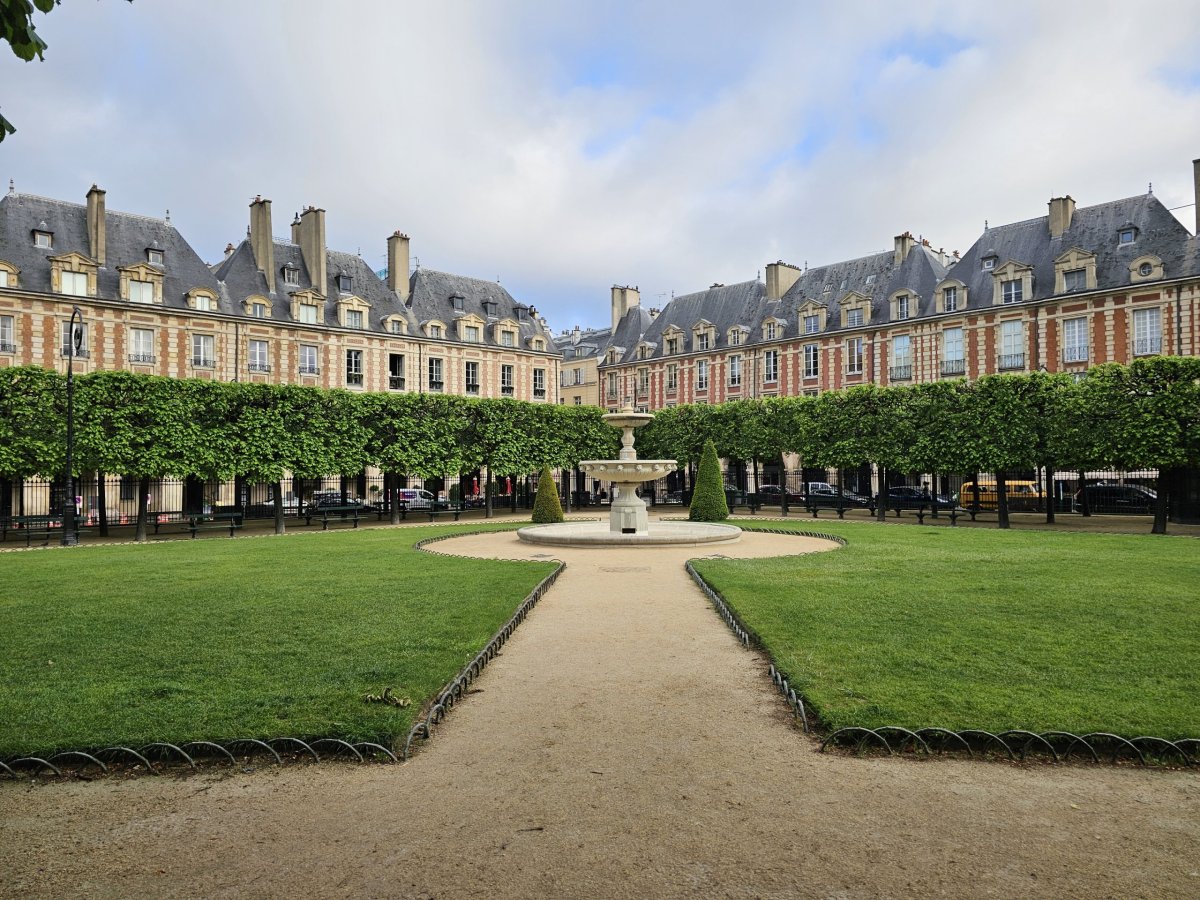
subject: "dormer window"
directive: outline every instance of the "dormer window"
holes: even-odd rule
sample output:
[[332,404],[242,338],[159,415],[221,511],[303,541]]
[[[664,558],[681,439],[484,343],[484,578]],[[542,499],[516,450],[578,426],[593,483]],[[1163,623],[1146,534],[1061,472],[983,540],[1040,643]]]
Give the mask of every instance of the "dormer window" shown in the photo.
[[910,316],[910,299],[908,294],[901,294],[895,298],[895,320],[899,321],[908,319]]
[[362,329],[364,322],[363,311],[355,309],[345,309],[345,328]]
[[147,262],[150,264],[160,266],[164,265],[164,252],[160,249],[148,248],[146,252],[147,256]]
[[393,334],[400,335],[407,333],[406,323],[404,319],[398,317],[394,317],[389,320],[388,330]]
[[250,316],[254,318],[263,319],[267,317],[267,307],[265,303],[258,301],[250,304]]
[[867,285],[872,285],[875,280],[875,274],[871,274],[867,276],[865,283]]
[[464,296],[457,294],[453,294],[450,298],[454,310],[459,311],[463,311],[464,307]]
[[301,303],[298,307],[298,319],[301,323],[310,324],[318,324],[318,308],[315,304],[305,303]]
[[819,333],[820,327],[820,318],[818,314],[811,314],[803,316],[803,328],[805,334],[815,334]]
[[1153,265],[1148,262],[1142,262],[1138,268],[1138,274],[1143,277],[1147,277],[1151,275],[1153,271]]
[[770,340],[775,340],[777,337],[778,328],[777,323],[773,322],[767,322],[765,326],[765,339]]
[[710,350],[710,335],[706,330],[697,334],[697,349],[703,351]]
[[206,294],[198,294],[193,297],[193,308],[199,311],[213,311],[215,308],[215,299]]
[[503,330],[501,333],[501,346],[510,348],[515,347],[515,333],[510,330]]
[[680,338],[676,336],[667,338],[665,344],[667,355],[677,355],[680,351]]
[[345,274],[339,274],[337,277],[337,285],[340,293],[351,293],[352,291],[353,280],[352,276]]
[[51,232],[35,230],[33,233],[34,237],[34,246],[40,249],[51,249],[53,246],[53,235]]
[[1063,272],[1064,282],[1064,292],[1070,292],[1081,291],[1086,289],[1086,269],[1074,269]]
[[957,286],[946,286],[942,289],[943,309],[944,312],[956,312],[958,309],[958,290]]
[[996,266],[997,258],[993,253],[992,255],[986,256],[982,258],[981,263],[982,270],[987,271],[993,270]]
[[472,325],[464,327],[463,336],[464,341],[471,343],[479,343],[481,340],[481,329],[477,326]]
[[298,268],[290,266],[285,266],[282,271],[282,274],[285,284],[292,285],[297,285],[299,282],[299,272]]
[[484,314],[490,317],[497,315],[498,305],[494,299],[489,298],[485,298],[482,303]]
[[134,279],[130,279],[128,283],[128,300],[131,302],[149,304],[154,302],[154,286],[152,282]]
[[729,331],[729,342],[730,346],[739,346],[742,342],[742,332],[736,328]]
[[1137,233],[1136,227],[1129,225],[1121,228],[1118,232],[1118,241],[1119,245],[1126,245],[1131,244],[1135,241]]
[[543,351],[545,348],[544,341],[539,338],[534,338],[531,343],[532,349],[535,351]]
[[864,322],[863,308],[846,309],[846,327],[861,327]]
[[1017,303],[1023,301],[1023,286],[1021,278],[1001,281],[1001,291],[1002,303],[1007,304]]
[[439,324],[431,324],[429,327],[429,337],[439,339],[443,337],[443,327]]
[[63,271],[60,277],[61,293],[72,296],[87,296],[88,277],[86,272],[77,272]]

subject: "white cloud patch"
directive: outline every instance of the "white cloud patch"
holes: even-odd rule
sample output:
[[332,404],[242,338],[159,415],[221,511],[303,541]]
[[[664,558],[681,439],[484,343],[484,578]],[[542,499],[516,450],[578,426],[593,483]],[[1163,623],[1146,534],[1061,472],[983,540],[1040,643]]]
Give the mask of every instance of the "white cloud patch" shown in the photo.
[[885,7],[872,3],[701,2],[687,5],[567,2],[356,2],[189,0],[65,5],[46,17],[39,29],[50,45],[44,64],[0,57],[0,102],[20,131],[0,145],[0,171],[22,190],[81,201],[93,180],[107,189],[111,208],[171,216],[204,257],[214,259],[245,234],[249,200],[257,193],[274,200],[275,233],[285,235],[292,212],[312,203],[327,209],[329,243],[382,267],[387,234],[407,230],[422,265],[502,281],[516,296],[538,306],[555,327],[606,322],[611,283],[638,283],[648,304],[708,286],[753,278],[770,260],[822,264],[887,248],[907,228],[948,249],[966,249],[984,226],[1042,215],[1049,197],[1070,192],[1082,206],[1143,192],[1149,180],[1168,207],[1193,203],[1190,160],[1199,155],[1200,79],[1183,61],[1200,40],[1200,9],[1166,0],[1135,4],[1023,1],[1003,4],[947,2]]

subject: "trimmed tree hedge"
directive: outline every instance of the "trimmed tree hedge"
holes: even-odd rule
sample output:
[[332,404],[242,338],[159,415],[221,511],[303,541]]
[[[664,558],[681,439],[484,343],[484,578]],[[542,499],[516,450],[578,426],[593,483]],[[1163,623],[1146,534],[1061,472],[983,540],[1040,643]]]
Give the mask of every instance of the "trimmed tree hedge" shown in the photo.
[[704,445],[699,464],[695,489],[692,496],[689,512],[689,519],[693,521],[710,522],[723,521],[729,517],[729,511],[725,495],[720,466],[714,442],[708,439]]
[[538,481],[531,521],[535,524],[550,524],[564,521],[564,515],[560,504],[557,487],[550,466],[544,466],[541,472]]

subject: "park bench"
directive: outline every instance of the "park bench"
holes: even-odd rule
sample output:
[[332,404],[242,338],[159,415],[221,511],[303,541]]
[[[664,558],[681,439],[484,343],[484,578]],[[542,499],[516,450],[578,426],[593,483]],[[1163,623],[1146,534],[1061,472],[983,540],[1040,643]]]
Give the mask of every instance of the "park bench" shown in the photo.
[[[48,545],[52,537],[62,534],[61,526],[62,520],[61,516],[35,515],[33,516],[12,516],[4,519],[0,526],[3,535],[2,539],[6,541],[8,531],[11,530],[25,537],[27,546],[32,546],[33,539],[39,539],[43,545]],[[91,526],[85,525],[82,520],[76,519],[76,534],[82,534],[91,529]]]
[[463,508],[457,506],[453,507],[438,507],[434,506],[425,510],[429,517],[430,523],[435,522],[438,517],[445,515],[452,515],[455,522],[458,522]]
[[235,536],[236,530],[243,527],[243,516],[241,512],[219,512],[211,514],[188,515],[186,522],[182,524],[183,530],[189,531],[194,540],[197,536],[198,532],[207,530],[228,529],[230,538]]
[[[406,520],[407,514],[407,501],[403,500],[397,500],[395,504],[400,514],[401,520]],[[391,510],[385,509],[382,505],[376,508],[377,521],[382,521],[386,518],[390,518],[391,514]]]
[[330,522],[352,523],[353,529],[358,527],[360,513],[364,511],[360,504],[348,504],[346,505],[337,505],[323,506],[307,509],[304,516],[307,525],[311,524],[313,519],[319,517],[322,524],[322,530],[328,530]]

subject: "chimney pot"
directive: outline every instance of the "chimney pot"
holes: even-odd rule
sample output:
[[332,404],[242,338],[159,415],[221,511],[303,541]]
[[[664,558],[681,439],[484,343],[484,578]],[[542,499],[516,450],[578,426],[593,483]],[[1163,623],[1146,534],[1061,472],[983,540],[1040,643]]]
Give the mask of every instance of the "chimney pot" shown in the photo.
[[257,268],[264,274],[269,294],[274,294],[275,289],[274,245],[272,232],[271,209],[271,201],[263,199],[259,194],[250,205],[251,212],[250,221],[250,241]]
[[93,183],[87,195],[87,223],[89,239],[89,253],[99,266],[104,266],[106,261],[106,227],[105,198],[106,192]]
[[324,296],[328,290],[325,214],[324,210],[309,205],[301,216],[299,233],[301,253],[310,276],[314,290]]
[[410,240],[408,236],[397,229],[388,239],[387,244],[388,271],[387,284],[388,288],[398,295],[401,300],[408,303],[410,295],[409,279],[410,259]]
[[1060,198],[1052,198],[1049,202],[1049,210],[1048,223],[1050,237],[1059,237],[1070,228],[1075,208],[1075,201],[1068,195]]
[[1200,236],[1200,158],[1193,160],[1194,188],[1194,198],[1196,205],[1195,209],[1196,221],[1196,226],[1195,233]]

